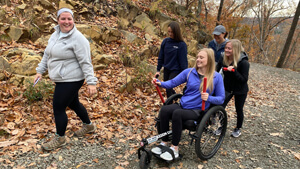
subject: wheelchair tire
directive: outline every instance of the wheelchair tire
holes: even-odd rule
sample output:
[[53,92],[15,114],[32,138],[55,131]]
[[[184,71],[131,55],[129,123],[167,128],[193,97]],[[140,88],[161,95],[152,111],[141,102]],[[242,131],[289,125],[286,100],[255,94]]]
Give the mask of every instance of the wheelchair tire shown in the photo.
[[[207,160],[211,158],[216,154],[222,143],[224,139],[226,133],[227,123],[227,114],[225,110],[222,106],[214,106],[208,110],[201,120],[196,132],[197,137],[195,145],[195,150],[198,157],[202,160]],[[221,131],[219,132],[216,131]]]
[[149,155],[144,151],[142,151],[141,154],[139,164],[140,169],[148,169],[150,167],[151,157],[149,157]]
[[182,96],[182,94],[174,94],[172,95],[165,101],[164,105],[169,105],[174,103],[174,101],[178,100],[179,102],[178,98],[179,100]]

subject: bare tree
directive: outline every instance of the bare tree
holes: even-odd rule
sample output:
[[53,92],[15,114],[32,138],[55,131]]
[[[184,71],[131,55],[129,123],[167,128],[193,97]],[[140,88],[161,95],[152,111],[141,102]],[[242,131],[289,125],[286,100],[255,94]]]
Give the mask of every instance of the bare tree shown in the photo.
[[282,67],[287,54],[291,43],[292,42],[292,38],[294,34],[299,18],[300,14],[300,1],[299,1],[296,12],[295,11],[295,15],[290,29],[287,39],[282,52],[280,57],[277,63],[276,67],[280,68]]
[[220,5],[218,10],[217,21],[219,21],[215,24],[218,25],[219,25],[220,20],[222,12],[223,4],[224,4],[224,0],[221,0],[220,3]]
[[268,52],[266,49],[266,42],[269,37],[271,34],[274,28],[276,28],[279,24],[287,19],[291,18],[290,16],[284,17],[275,17],[277,13],[286,9],[288,8],[283,6],[284,1],[280,0],[259,0],[257,4],[251,8],[255,16],[255,18],[259,27],[258,34],[254,31],[253,30],[252,34],[255,40],[259,47],[259,52],[260,54],[256,58],[259,63],[261,61],[261,57],[262,55],[269,65],[270,63],[268,57]]

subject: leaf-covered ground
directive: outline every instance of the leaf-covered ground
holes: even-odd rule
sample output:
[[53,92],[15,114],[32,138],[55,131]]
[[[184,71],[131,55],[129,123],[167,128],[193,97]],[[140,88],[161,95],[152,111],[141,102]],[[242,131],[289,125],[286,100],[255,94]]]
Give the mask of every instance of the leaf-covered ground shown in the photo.
[[[73,137],[73,132],[81,127],[81,122],[71,110],[67,110],[69,121],[67,131],[68,143],[65,147],[49,152],[41,150],[41,143],[49,139],[55,131],[52,109],[51,99],[36,102],[29,104],[22,94],[27,87],[17,87],[1,82],[0,114],[2,119],[0,143],[0,156],[1,168],[21,168],[25,166],[32,168],[137,168],[138,166],[137,149],[142,138],[155,135],[154,118],[160,107],[161,102],[153,86],[148,83],[139,84],[132,93],[125,92],[121,93],[117,91],[126,83],[126,80],[133,68],[126,68],[118,64],[111,64],[107,69],[95,72],[99,80],[98,89],[98,95],[91,98],[85,93],[86,85],[80,91],[80,99],[87,109],[93,122],[97,125],[98,131],[82,139]],[[249,83],[250,89],[245,108],[245,119],[242,136],[236,139],[229,136],[236,123],[233,102],[230,102],[227,108],[229,123],[226,139],[218,153],[210,161],[202,161],[197,158],[193,146],[188,146],[189,138],[188,134],[183,134],[181,150],[184,156],[182,160],[171,164],[166,164],[153,158],[151,165],[154,169],[167,167],[174,168],[229,168],[297,168],[299,164],[299,140],[300,130],[297,126],[299,125],[299,110],[300,96],[299,89],[300,73],[251,63],[251,67]],[[149,73],[145,76],[150,80],[153,74]]]

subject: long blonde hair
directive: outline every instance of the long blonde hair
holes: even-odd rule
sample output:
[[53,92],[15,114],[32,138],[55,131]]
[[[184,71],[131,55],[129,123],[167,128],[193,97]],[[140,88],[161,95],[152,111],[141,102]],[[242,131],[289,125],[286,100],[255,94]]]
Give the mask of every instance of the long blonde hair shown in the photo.
[[[213,90],[213,81],[215,69],[215,62],[214,51],[210,48],[202,48],[198,53],[202,51],[206,52],[207,54],[207,62],[206,71],[204,77],[207,77],[207,89],[209,89],[209,93],[211,93]],[[203,89],[203,87],[204,80],[202,80],[202,81],[199,89],[201,93]],[[198,69],[197,64],[197,62],[195,62],[195,66],[193,67],[197,70]]]
[[[232,44],[233,56],[233,65],[236,69],[237,68],[237,64],[240,58],[241,52],[245,51],[244,50],[244,49],[241,42],[237,39],[232,39],[228,41],[225,46],[225,48],[227,44],[230,43]],[[228,66],[232,63],[229,63],[228,57],[226,57],[226,50],[224,53],[224,57],[223,64],[227,66]]]

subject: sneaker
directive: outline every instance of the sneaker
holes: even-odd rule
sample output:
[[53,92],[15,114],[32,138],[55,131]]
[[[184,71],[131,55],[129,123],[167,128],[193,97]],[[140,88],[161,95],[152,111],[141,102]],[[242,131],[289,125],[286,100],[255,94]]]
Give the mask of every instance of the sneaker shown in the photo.
[[235,128],[233,132],[232,131],[231,136],[235,137],[236,138],[240,136],[241,134],[241,130],[239,128]]
[[92,124],[86,124],[84,123],[82,128],[80,130],[76,131],[75,130],[75,135],[78,137],[82,137],[87,134],[90,133],[94,132],[96,130],[96,126]]
[[166,144],[162,142],[161,141],[160,145],[151,149],[151,152],[157,155],[161,155],[162,153],[162,146],[166,146]]
[[[165,159],[163,160],[169,161],[174,160],[171,154],[167,151],[163,153],[160,155],[160,158]],[[170,147],[170,150],[172,150],[174,154],[175,159],[179,157],[179,151],[178,150],[176,151],[174,147]]]
[[218,129],[214,131],[214,134],[218,136],[221,135],[222,131],[222,127],[219,127]]
[[42,148],[46,150],[53,150],[62,146],[66,144],[66,140],[65,136],[60,136],[56,134],[55,135],[52,139],[52,140],[46,143],[42,144]]

